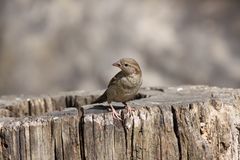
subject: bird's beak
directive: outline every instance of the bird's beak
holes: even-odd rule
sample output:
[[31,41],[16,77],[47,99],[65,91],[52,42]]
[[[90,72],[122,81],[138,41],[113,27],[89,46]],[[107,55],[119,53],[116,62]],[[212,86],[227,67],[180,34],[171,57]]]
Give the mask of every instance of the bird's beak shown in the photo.
[[118,61],[112,64],[112,65],[116,67],[119,67],[120,69],[121,65],[120,61]]

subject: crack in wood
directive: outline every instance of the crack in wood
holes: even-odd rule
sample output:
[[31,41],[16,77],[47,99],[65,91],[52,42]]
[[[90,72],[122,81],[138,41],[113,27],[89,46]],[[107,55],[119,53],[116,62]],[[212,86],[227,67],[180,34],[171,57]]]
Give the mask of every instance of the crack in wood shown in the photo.
[[125,156],[128,157],[128,140],[127,133],[128,135],[127,131],[127,128],[125,124],[125,123],[124,119],[122,122],[122,126],[124,130],[125,142]]
[[179,160],[182,160],[182,151],[180,137],[178,122],[176,110],[174,107],[175,106],[171,106],[172,115],[173,123],[173,128],[175,135],[177,139],[178,148],[179,154]]
[[84,135],[85,137],[84,132],[84,117],[83,114],[80,118],[79,125],[79,132],[80,146],[81,160],[86,160],[85,154],[84,139]]

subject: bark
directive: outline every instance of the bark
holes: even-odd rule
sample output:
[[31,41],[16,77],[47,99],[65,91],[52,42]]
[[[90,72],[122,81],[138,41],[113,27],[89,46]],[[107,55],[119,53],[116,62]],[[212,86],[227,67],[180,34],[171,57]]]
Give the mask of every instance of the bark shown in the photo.
[[23,97],[9,96],[0,98],[0,159],[20,159],[24,160],[39,159],[50,160],[54,159],[58,160],[79,159],[99,160],[106,159],[122,160],[129,159],[159,159],[180,160],[191,159],[195,160],[204,159],[235,160],[240,159],[240,90],[202,86],[179,86],[181,87],[158,88],[143,88],[133,101],[127,103],[136,109],[131,116],[127,116],[124,106],[120,103],[113,103],[114,107],[120,112],[123,120],[121,121],[112,118],[111,113],[107,111],[107,104],[90,104],[103,92],[70,92],[47,96],[31,97],[21,96]]

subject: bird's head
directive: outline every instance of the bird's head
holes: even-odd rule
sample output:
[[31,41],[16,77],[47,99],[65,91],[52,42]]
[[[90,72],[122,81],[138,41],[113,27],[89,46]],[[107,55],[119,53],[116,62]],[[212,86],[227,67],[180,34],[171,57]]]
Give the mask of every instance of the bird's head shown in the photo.
[[141,70],[139,64],[136,62],[137,61],[131,58],[123,58],[118,61],[112,64],[114,66],[115,66],[119,68],[125,73],[129,75],[132,74],[141,74]]

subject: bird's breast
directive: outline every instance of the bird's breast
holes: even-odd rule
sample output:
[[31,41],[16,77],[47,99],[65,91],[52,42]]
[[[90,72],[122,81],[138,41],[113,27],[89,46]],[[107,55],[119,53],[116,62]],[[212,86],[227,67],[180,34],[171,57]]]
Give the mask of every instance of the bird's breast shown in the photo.
[[135,74],[134,76],[130,76],[124,77],[120,79],[119,80],[115,85],[107,89],[109,90],[108,99],[110,99],[112,101],[123,102],[127,101],[133,98],[137,93],[140,87],[142,82],[141,77],[135,77]]
[[128,76],[121,79],[121,82],[123,86],[123,88],[129,88],[129,89],[133,88],[133,89],[137,87],[141,86],[142,80],[140,76],[141,75],[130,75],[132,76]]

